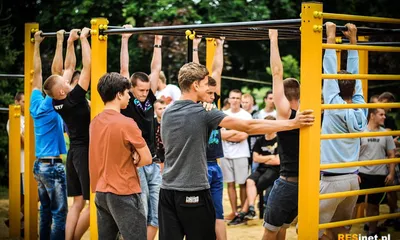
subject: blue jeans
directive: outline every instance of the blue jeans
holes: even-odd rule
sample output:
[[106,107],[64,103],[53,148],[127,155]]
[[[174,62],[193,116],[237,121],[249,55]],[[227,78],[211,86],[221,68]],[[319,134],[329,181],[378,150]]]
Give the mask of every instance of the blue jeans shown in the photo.
[[49,239],[54,240],[65,239],[65,227],[68,208],[67,199],[66,182],[65,169],[63,163],[55,163],[54,165],[47,163],[43,163],[36,160],[34,164],[34,176],[38,184],[38,192],[41,205],[40,206],[40,240],[47,240]]
[[152,164],[144,166],[139,169],[139,173],[141,188],[141,196],[145,211],[145,215],[147,216],[147,224],[158,228],[159,225],[158,220],[158,207],[160,188],[162,181],[160,169],[160,165],[156,163],[152,163]]

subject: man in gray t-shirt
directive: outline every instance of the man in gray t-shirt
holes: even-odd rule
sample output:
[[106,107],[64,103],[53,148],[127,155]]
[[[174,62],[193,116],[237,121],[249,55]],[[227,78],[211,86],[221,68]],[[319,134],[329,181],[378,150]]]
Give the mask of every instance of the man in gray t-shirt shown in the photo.
[[[367,160],[378,160],[388,158],[394,158],[394,152],[395,146],[393,138],[390,136],[381,136],[377,137],[369,137],[361,138],[361,143],[359,159],[360,161]],[[379,165],[364,166],[359,169],[360,189],[366,189],[383,187],[392,183],[394,179],[395,169],[395,164],[389,164],[389,170],[387,164],[381,164]],[[380,126],[384,123],[385,117],[385,109],[370,109],[368,119],[369,120],[366,132],[380,132],[387,131]],[[368,197],[367,216],[375,216],[379,215],[379,205],[382,201],[385,193],[369,194]],[[371,222],[368,224],[369,228],[368,236],[373,236],[378,233],[377,226],[377,222]],[[365,202],[365,195],[360,195],[356,203],[361,203]]]
[[178,75],[178,80],[182,93],[181,100],[177,100],[165,110],[161,123],[161,136],[165,149],[165,158],[163,174],[163,181],[161,186],[159,202],[159,224],[160,228],[159,239],[164,240],[187,238],[206,239],[215,239],[215,213],[209,189],[209,184],[207,178],[207,163],[206,152],[209,133],[218,126],[229,129],[233,129],[251,134],[264,134],[273,132],[290,130],[304,126],[312,126],[315,117],[311,115],[312,111],[307,110],[298,114],[295,119],[274,121],[270,120],[243,120],[227,116],[223,113],[215,109],[208,111],[196,102],[207,102],[213,92],[208,89],[208,72],[205,66],[195,63],[188,63],[181,68]]

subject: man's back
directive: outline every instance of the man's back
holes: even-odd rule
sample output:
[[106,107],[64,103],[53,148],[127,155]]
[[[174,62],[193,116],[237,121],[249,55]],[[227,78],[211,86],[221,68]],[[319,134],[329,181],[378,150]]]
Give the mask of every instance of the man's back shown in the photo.
[[31,115],[34,121],[35,141],[36,157],[58,156],[62,154],[66,153],[66,149],[65,142],[63,134],[63,123],[61,118],[54,110],[52,104],[52,100],[49,96],[43,97],[41,91],[36,89],[32,91],[30,110]]
[[215,110],[208,112],[201,105],[189,100],[178,100],[164,112],[162,120],[161,134],[165,149],[165,163],[163,174],[163,182],[161,187],[165,189],[181,191],[196,191],[208,189],[209,185],[207,175],[206,148],[207,150],[208,137],[211,131],[216,128],[225,116],[222,112]]

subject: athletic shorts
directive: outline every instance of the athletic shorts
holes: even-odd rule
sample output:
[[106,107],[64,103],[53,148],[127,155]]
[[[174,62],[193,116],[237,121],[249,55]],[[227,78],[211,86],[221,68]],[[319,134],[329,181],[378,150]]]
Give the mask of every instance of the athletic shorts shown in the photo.
[[237,184],[245,184],[247,178],[249,174],[248,162],[248,158],[221,158],[220,160],[224,181],[225,182],[229,183],[234,182]]
[[[385,183],[386,175],[373,175],[369,174],[359,173],[359,177],[361,178],[360,189],[365,189],[378,188],[385,187]],[[375,194],[369,194],[367,199],[368,203],[372,204],[377,205],[381,204],[385,196],[385,193],[377,193]],[[357,203],[361,203],[365,202],[365,195],[359,195],[358,198]]]
[[68,152],[67,159],[66,167],[67,179],[67,190],[68,196],[74,197],[75,196],[80,196],[82,195],[85,200],[90,200],[90,186],[88,162],[88,146],[71,146]]
[[223,197],[223,180],[222,171],[220,167],[217,162],[207,162],[208,168],[208,179],[210,186],[210,190],[212,199],[216,214],[216,219],[224,219],[223,204],[222,205]]

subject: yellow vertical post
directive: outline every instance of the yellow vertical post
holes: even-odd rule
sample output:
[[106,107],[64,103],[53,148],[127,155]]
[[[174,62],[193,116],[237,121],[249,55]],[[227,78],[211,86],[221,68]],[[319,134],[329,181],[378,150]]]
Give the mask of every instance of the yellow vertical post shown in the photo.
[[[101,35],[99,29],[100,25],[104,26],[109,24],[107,18],[96,18],[91,20],[91,48],[92,46],[91,57],[92,60],[91,65],[91,120],[103,110],[104,105],[97,90],[97,85],[100,78],[103,75],[107,72],[107,36]],[[93,192],[90,197],[90,238],[93,240],[98,240],[97,221],[97,216],[96,207],[94,201],[95,195]]]
[[339,72],[341,69],[341,50],[336,50],[337,60],[337,71]]
[[[207,38],[206,41],[206,66],[208,70],[210,75],[212,74],[212,66],[215,53],[216,49],[215,40],[212,38]],[[218,79],[216,79],[218,88],[216,93],[220,95],[221,89],[221,81]]]
[[321,103],[321,80],[322,58],[322,18],[313,12],[322,12],[322,3],[310,2],[306,2],[302,4],[301,23],[301,87],[300,91],[301,101],[301,109],[314,109],[315,121],[314,126],[301,129],[300,134],[299,158],[300,162],[299,171],[298,232],[298,239],[305,240],[314,239],[318,239],[319,209],[319,199],[320,143]]
[[38,226],[38,196],[37,183],[34,178],[33,173],[33,169],[35,158],[35,144],[33,120],[29,114],[31,91],[32,93],[33,67],[33,61],[34,43],[31,39],[31,30],[40,28],[38,23],[25,23],[24,64],[24,92],[26,101],[25,104],[25,113],[27,113],[25,119],[24,152],[25,169],[24,180],[25,191],[24,198],[24,239],[30,240],[33,239],[37,239],[38,233],[37,234]]
[[21,187],[20,172],[21,162],[20,163],[21,154],[20,120],[21,112],[21,107],[18,105],[9,105],[9,167],[9,221],[10,226],[9,231],[9,238],[20,237],[20,201]]
[[[368,74],[368,51],[366,50],[359,50],[359,73],[362,74]],[[368,101],[368,79],[361,79],[363,91],[364,98],[367,103]],[[368,41],[368,37],[364,36],[359,36],[358,39],[360,41]]]

